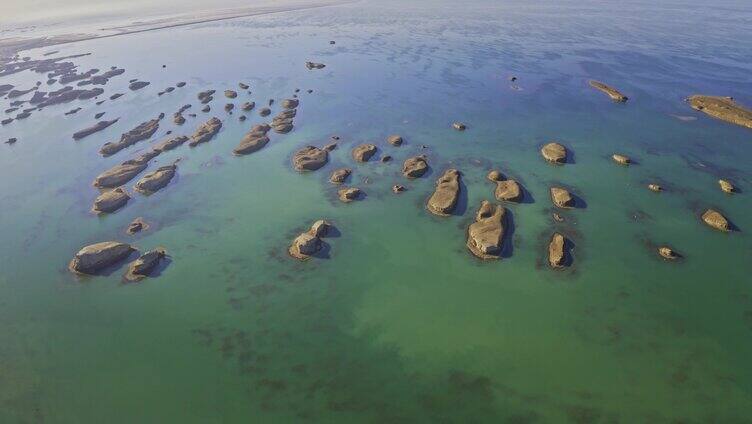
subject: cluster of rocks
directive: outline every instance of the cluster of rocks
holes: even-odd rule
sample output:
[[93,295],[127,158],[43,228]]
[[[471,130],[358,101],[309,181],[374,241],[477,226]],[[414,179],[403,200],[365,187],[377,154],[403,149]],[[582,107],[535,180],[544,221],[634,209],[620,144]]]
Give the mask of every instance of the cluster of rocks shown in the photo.
[[[78,251],[70,262],[68,267],[72,272],[82,275],[95,275],[126,260],[133,253],[138,250],[129,244],[116,241],[107,241],[86,246]],[[123,277],[124,282],[135,282],[140,281],[152,274],[158,267],[167,254],[166,250],[162,248],[157,248],[146,252],[130,263],[126,272]]]

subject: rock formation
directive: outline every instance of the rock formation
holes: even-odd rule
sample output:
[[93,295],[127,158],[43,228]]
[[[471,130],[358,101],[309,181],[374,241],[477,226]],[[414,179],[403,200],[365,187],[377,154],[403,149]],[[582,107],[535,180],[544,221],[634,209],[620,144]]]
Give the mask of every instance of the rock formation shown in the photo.
[[497,259],[500,257],[505,228],[505,223],[506,209],[498,205],[494,205],[484,199],[481,204],[475,218],[475,222],[470,225],[467,232],[467,248],[477,257],[483,259]]
[[69,264],[69,268],[72,272],[80,274],[93,274],[117,263],[128,257],[134,249],[129,244],[112,241],[102,242],[86,246],[77,252]]
[[607,94],[610,98],[616,102],[625,102],[629,99],[616,89],[605,84],[594,80],[590,80],[589,83],[591,86]]
[[437,181],[436,188],[434,192],[430,197],[427,203],[427,207],[430,212],[439,216],[447,216],[451,214],[456,207],[460,192],[460,172],[455,169],[448,169]]

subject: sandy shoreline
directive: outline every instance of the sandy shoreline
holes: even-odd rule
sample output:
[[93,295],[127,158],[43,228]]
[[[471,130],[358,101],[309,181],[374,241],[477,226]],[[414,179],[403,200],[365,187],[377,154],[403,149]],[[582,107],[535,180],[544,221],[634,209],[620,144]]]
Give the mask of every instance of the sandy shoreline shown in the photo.
[[181,15],[165,16],[145,21],[134,22],[127,25],[100,28],[97,33],[75,33],[60,35],[27,38],[19,37],[0,39],[0,61],[11,58],[21,51],[89,40],[112,37],[204,23],[254,16],[334,6],[351,3],[355,0],[322,0],[315,2],[295,2],[277,6],[262,6],[216,11],[209,11],[187,15]]

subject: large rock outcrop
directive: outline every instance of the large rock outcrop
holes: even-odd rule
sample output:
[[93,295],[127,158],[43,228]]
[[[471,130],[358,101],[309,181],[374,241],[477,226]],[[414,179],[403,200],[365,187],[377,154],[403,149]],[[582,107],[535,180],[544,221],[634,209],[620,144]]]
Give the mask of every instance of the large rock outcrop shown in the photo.
[[752,110],[741,105],[735,102],[733,98],[729,97],[698,95],[693,95],[687,99],[691,107],[719,120],[749,128],[752,128]]
[[77,252],[68,267],[72,272],[82,274],[94,274],[127,258],[135,249],[128,244],[115,241],[107,241],[86,246]]
[[436,188],[434,192],[427,201],[427,209],[432,213],[439,216],[449,216],[454,210],[458,201],[460,193],[460,172],[455,169],[447,169],[437,181]]
[[502,251],[502,245],[504,236],[506,209],[499,205],[494,205],[485,200],[483,200],[476,214],[476,221],[469,226],[468,231],[467,246],[471,253],[477,257],[483,259],[498,259]]

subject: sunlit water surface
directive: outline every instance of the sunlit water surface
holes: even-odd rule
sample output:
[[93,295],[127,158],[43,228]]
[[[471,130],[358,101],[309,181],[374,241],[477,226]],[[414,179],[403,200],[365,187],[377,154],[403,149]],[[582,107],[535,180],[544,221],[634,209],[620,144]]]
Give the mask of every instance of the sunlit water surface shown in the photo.
[[[65,116],[76,104],[52,107],[0,129],[3,138],[18,136],[19,142],[0,151],[0,421],[33,423],[236,422],[656,422],[731,423],[752,421],[752,236],[752,132],[699,115],[682,100],[693,93],[728,95],[752,106],[752,42],[752,9],[744,2],[711,5],[697,2],[539,2],[405,3],[373,2],[232,20],[77,43],[28,52],[33,58],[53,49],[63,54],[93,53],[77,61],[81,69],[123,66],[127,74],[110,80],[104,96],[123,91],[127,96]],[[146,149],[169,130],[186,135],[211,116],[221,117],[225,126],[213,141],[192,149],[185,145],[157,158],[151,167],[180,158],[178,176],[166,189],[148,197],[137,195],[119,213],[97,218],[88,212],[97,193],[90,184],[96,174]],[[482,199],[492,200],[493,187],[484,177],[491,168],[517,178],[531,194],[525,203],[508,206],[513,221],[511,248],[502,260],[483,263],[468,254],[464,233]],[[76,280],[65,267],[80,246],[109,239],[128,241],[142,249],[166,246],[172,260],[159,276],[137,284],[121,284],[122,267],[105,276]],[[267,148],[243,158],[230,152],[250,126],[263,120],[253,111],[246,122],[224,112],[222,91],[242,81],[252,86],[234,102],[287,98],[299,87],[301,101],[293,133],[273,136]],[[327,239],[329,256],[301,263],[286,256],[290,240],[317,218],[326,218],[337,226],[340,236]],[[464,187],[458,215],[436,218],[423,208],[438,176],[449,166],[462,170]],[[107,159],[97,155],[100,145],[161,112],[168,114],[156,136]],[[334,133],[342,138],[325,169],[302,175],[290,168],[291,152],[307,144],[324,145]],[[574,241],[574,267],[559,273],[547,268],[546,244],[556,229]],[[586,208],[563,213],[567,222],[555,225],[547,190],[553,183],[570,187],[586,201]],[[327,176],[341,165],[354,168],[352,183],[367,192],[365,201],[341,204]],[[537,152],[543,142],[559,140],[574,151],[574,164],[547,166]],[[711,206],[721,209],[741,231],[730,234],[717,233],[700,223],[698,213]],[[426,152],[432,171],[424,178],[408,182],[399,172],[404,158]],[[354,164],[349,149],[366,140],[394,161]],[[99,111],[119,123],[76,143],[70,134],[92,123]],[[618,105],[586,85],[589,77],[612,83],[631,98]],[[654,247],[668,242],[685,256],[678,264],[659,260]],[[196,93],[211,88],[219,90],[211,114],[200,113]],[[135,238],[123,232],[129,222],[140,215],[154,226]],[[186,102],[198,116],[177,127],[170,115]],[[26,71],[0,81],[28,87],[43,76]],[[717,188],[718,177],[733,179],[743,192],[729,197]],[[617,151],[634,157],[635,166],[619,167],[609,159]],[[138,93],[126,90],[131,77],[152,82]],[[397,149],[384,141],[392,132],[404,135],[406,143]],[[183,80],[189,85],[159,98],[156,92]],[[668,189],[657,195],[644,186],[658,180]],[[324,62],[326,69],[307,71],[305,60]],[[463,134],[449,128],[456,119],[469,125]],[[394,196],[391,185],[404,184],[409,191]]]

